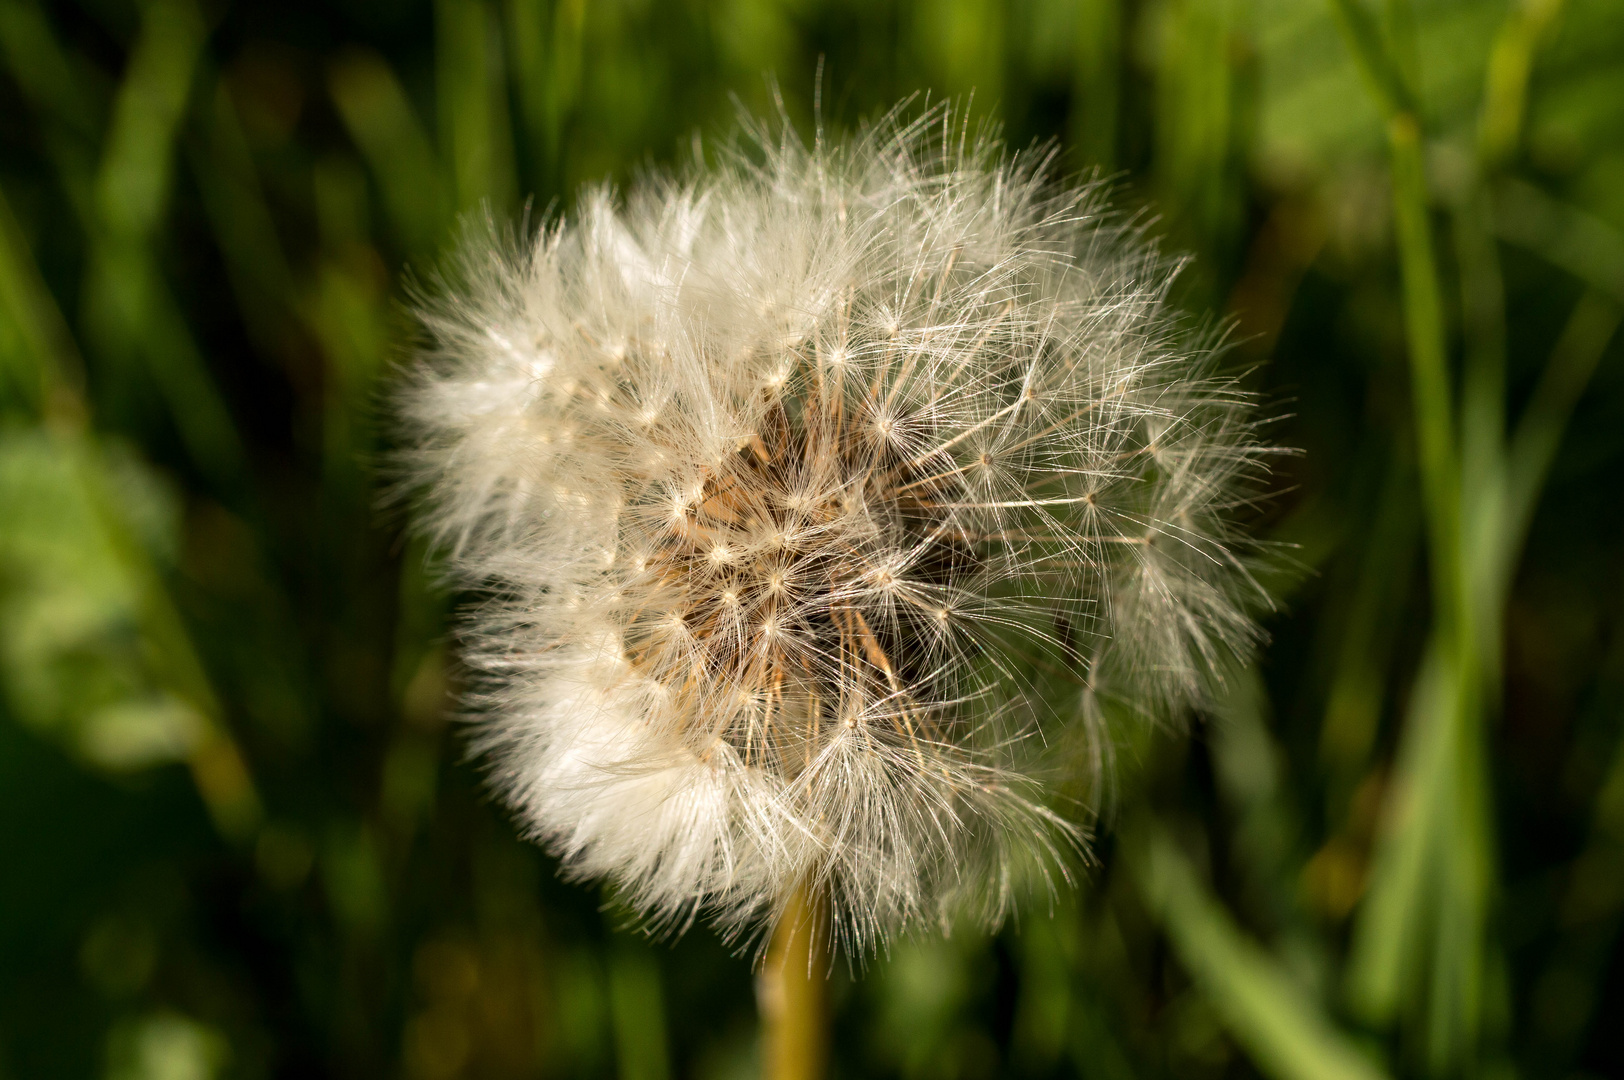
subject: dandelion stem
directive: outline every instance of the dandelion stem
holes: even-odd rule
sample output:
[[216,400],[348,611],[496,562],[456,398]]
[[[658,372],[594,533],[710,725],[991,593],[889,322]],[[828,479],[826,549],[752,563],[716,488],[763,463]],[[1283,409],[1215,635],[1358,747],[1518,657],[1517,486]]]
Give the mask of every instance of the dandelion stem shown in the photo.
[[823,907],[811,888],[804,883],[796,887],[774,931],[763,966],[757,976],[757,1000],[762,1030],[763,1080],[814,1080],[824,1075],[827,1052],[827,1004],[828,934],[823,917]]

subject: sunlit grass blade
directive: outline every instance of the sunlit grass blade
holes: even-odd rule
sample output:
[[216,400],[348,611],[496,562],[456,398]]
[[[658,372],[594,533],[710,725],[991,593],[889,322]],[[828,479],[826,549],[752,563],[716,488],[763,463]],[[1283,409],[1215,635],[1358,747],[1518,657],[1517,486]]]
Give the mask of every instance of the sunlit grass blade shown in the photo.
[[1380,1080],[1385,1074],[1379,1065],[1326,1017],[1303,986],[1298,985],[1268,953],[1240,930],[1198,877],[1183,854],[1163,831],[1153,828],[1124,834],[1125,851],[1147,902],[1161,922],[1179,958],[1204,995],[1262,1072],[1276,1080]]
[[1624,304],[1624,234],[1607,222],[1551,197],[1526,181],[1506,179],[1494,189],[1494,222],[1497,233],[1504,239],[1525,248],[1589,285],[1593,290]]
[[1378,105],[1388,117],[1403,113],[1414,113],[1416,106],[1413,87],[1409,85],[1399,65],[1394,62],[1385,45],[1380,25],[1363,0],[1331,0],[1331,8],[1356,63]]
[[503,6],[505,16],[504,35],[508,50],[507,65],[511,74],[521,136],[519,148],[527,158],[526,164],[532,179],[540,179],[551,163],[547,154],[550,105],[553,96],[551,84],[553,65],[548,54],[553,37],[548,17],[551,6],[546,0],[506,0]]
[[[1463,463],[1457,439],[1442,293],[1433,242],[1422,136],[1404,72],[1412,69],[1406,4],[1393,20],[1391,51],[1357,0],[1333,0],[1350,49],[1365,70],[1374,95],[1387,113],[1395,225],[1423,503],[1426,510],[1433,599],[1433,631],[1412,694],[1369,886],[1349,956],[1347,987],[1351,1007],[1367,1022],[1388,1026],[1404,1011],[1425,1026],[1427,1058],[1435,1071],[1473,1062],[1480,1030],[1485,930],[1492,883],[1490,832],[1481,742],[1486,711],[1485,653],[1498,646],[1499,599],[1475,587],[1482,550],[1492,549],[1493,514],[1486,520],[1478,508],[1497,506],[1503,483],[1500,470],[1503,387],[1497,341],[1498,282],[1491,267],[1477,267],[1464,286],[1477,343],[1467,377],[1470,411],[1461,420],[1478,460]],[[1476,218],[1466,217],[1466,248],[1471,249]],[[1466,467],[1476,470],[1469,492],[1462,487]]]
[[95,186],[102,227],[119,237],[146,238],[158,227],[168,203],[172,179],[174,143],[189,100],[191,88],[204,43],[205,29],[197,10],[184,0],[161,0],[148,7],[121,86],[116,97]]
[[1483,165],[1492,169],[1510,157],[1518,147],[1527,106],[1528,85],[1536,46],[1561,12],[1564,0],[1523,0],[1512,6],[1497,35],[1490,55],[1483,104],[1478,127],[1478,156]]
[[0,313],[0,368],[6,374],[2,386],[22,405],[21,412],[32,419],[65,408],[81,412],[78,390],[84,373],[71,333],[39,275],[5,195],[0,192]]
[[[1483,744],[1484,701],[1468,696],[1459,711],[1450,760],[1438,779],[1446,805],[1434,820],[1439,831],[1433,850],[1437,887],[1431,970],[1426,1018],[1428,1064],[1435,1074],[1477,1063],[1486,1003],[1487,924],[1493,896],[1494,857]],[[1463,695],[1481,695],[1482,675],[1474,671],[1461,677]]]
[[1618,303],[1589,290],[1580,297],[1546,365],[1514,433],[1511,449],[1504,529],[1508,550],[1504,563],[1499,567],[1502,587],[1509,588],[1512,562],[1532,519],[1538,497],[1555,456],[1569,417],[1617,330],[1623,313]]
[[416,253],[432,252],[439,244],[450,219],[451,203],[443,186],[438,158],[404,91],[384,59],[369,52],[351,52],[332,62],[327,83],[340,116],[371,170],[396,234],[405,248]]
[[1156,74],[1156,170],[1161,202],[1176,233],[1195,240],[1203,251],[1224,250],[1233,240],[1240,218],[1240,207],[1235,197],[1236,127],[1244,122],[1237,99],[1239,91],[1233,44],[1240,4],[1214,3],[1169,4],[1161,24],[1162,42]]
[[436,0],[437,86],[441,152],[449,167],[458,212],[467,212],[485,204],[502,212],[516,204],[517,190],[511,129],[507,105],[508,88],[495,17],[484,0]]
[[[1475,570],[1498,530],[1499,506],[1504,496],[1505,472],[1506,357],[1505,298],[1498,251],[1491,234],[1486,196],[1474,177],[1451,214],[1459,280],[1464,357],[1460,406],[1461,512],[1464,548],[1462,558],[1469,581],[1468,593],[1475,591],[1482,576]],[[1471,598],[1481,620],[1473,620],[1487,665],[1494,666],[1489,654],[1498,652],[1500,597],[1483,595]]]
[[1384,803],[1387,822],[1373,861],[1366,896],[1357,913],[1345,976],[1348,1005],[1361,1021],[1382,1027],[1393,1022],[1421,973],[1426,915],[1425,907],[1433,833],[1430,820],[1439,798],[1436,788],[1449,751],[1449,719],[1459,709],[1458,689],[1446,668],[1436,640],[1429,645],[1412,688],[1398,760]]
[[85,78],[78,57],[72,56],[59,44],[43,12],[33,0],[0,0],[0,44],[8,70],[42,122],[40,126],[46,154],[55,168],[78,219],[87,224],[94,220],[92,183],[106,102]]
[[124,363],[139,359],[165,400],[174,423],[197,467],[225,492],[238,490],[244,467],[242,448],[230,415],[179,308],[164,282],[154,248],[172,184],[175,145],[204,41],[205,28],[196,10],[184,0],[161,0],[145,9],[140,33],[116,98],[94,187],[95,223],[91,234],[92,249],[84,286],[86,319],[102,355]]
[[[1376,740],[1388,675],[1398,643],[1390,628],[1399,620],[1411,585],[1419,527],[1413,467],[1405,444],[1390,450],[1387,471],[1368,530],[1354,588],[1349,590],[1348,609],[1337,623],[1342,634],[1326,695],[1325,712],[1320,734],[1321,759],[1336,772],[1343,788],[1366,762]],[[1344,789],[1334,796],[1340,800],[1350,794]]]
[[1073,106],[1072,143],[1082,166],[1099,168],[1107,173],[1114,168],[1117,156],[1123,18],[1119,0],[1082,0],[1076,6],[1078,20],[1074,79],[1073,84],[1078,103]]
[[1229,838],[1247,884],[1246,895],[1267,905],[1270,915],[1288,932],[1301,929],[1297,856],[1300,820],[1284,797],[1285,758],[1269,727],[1270,703],[1261,675],[1255,668],[1237,666],[1225,672],[1222,690],[1214,703],[1208,732],[1214,771],[1220,794],[1236,822]]
[[586,5],[584,0],[508,0],[506,7],[510,62],[531,174],[538,194],[556,190],[565,182],[561,152],[566,121],[581,92]]
[[1459,559],[1459,472],[1443,306],[1431,228],[1420,131],[1412,115],[1399,115],[1389,122],[1389,141],[1392,158],[1393,214],[1399,252],[1415,429],[1423,498],[1427,513],[1434,596],[1434,619],[1450,628],[1458,615]]
[[262,351],[273,355],[286,346],[286,317],[293,291],[293,277],[232,97],[223,82],[216,81],[210,100],[204,109],[203,137],[189,146],[193,175],[244,320]]

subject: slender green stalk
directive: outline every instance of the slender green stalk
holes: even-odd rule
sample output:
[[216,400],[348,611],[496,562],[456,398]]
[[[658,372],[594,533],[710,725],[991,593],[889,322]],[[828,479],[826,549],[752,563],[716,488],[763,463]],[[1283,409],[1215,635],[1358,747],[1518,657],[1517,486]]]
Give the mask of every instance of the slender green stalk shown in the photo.
[[1398,242],[1422,492],[1428,517],[1436,617],[1450,627],[1459,607],[1459,480],[1441,294],[1431,233],[1419,126],[1411,114],[1399,114],[1390,120],[1388,130],[1392,162],[1395,230]]
[[1080,106],[1075,108],[1072,138],[1081,161],[1109,172],[1116,160],[1122,18],[1118,0],[1083,0],[1077,6],[1078,22],[1074,87]]
[[[1442,291],[1434,246],[1413,63],[1408,10],[1401,2],[1390,13],[1387,38],[1358,0],[1332,0],[1346,39],[1387,119],[1395,233],[1399,256],[1422,499],[1426,517],[1433,598],[1433,628],[1413,694],[1386,808],[1386,833],[1376,853],[1370,890],[1357,922],[1346,978],[1351,1005],[1368,1023],[1390,1024],[1424,978],[1427,1055],[1435,1071],[1473,1060],[1479,1038],[1486,916],[1492,871],[1481,741],[1486,703],[1484,639],[1498,636],[1480,608],[1499,605],[1473,587],[1487,533],[1478,507],[1498,505],[1503,432],[1503,391],[1492,349],[1475,349],[1468,384],[1474,411],[1464,419],[1480,470],[1467,501],[1450,373]],[[1492,275],[1467,283],[1472,314],[1497,315],[1498,279]]]
[[1383,114],[1390,118],[1401,113],[1415,114],[1414,94],[1398,66],[1391,59],[1383,43],[1380,27],[1360,0],[1331,0],[1332,12],[1349,47],[1356,65]]
[[1624,311],[1618,303],[1592,290],[1581,296],[1541,375],[1512,439],[1504,527],[1509,545],[1496,569],[1503,588],[1508,588],[1515,558],[1532,518],[1538,497],[1556,453],[1569,417],[1620,323]]
[[1564,0],[1525,0],[1509,13],[1498,33],[1490,54],[1483,106],[1478,130],[1479,158],[1489,168],[1499,165],[1513,154],[1519,142],[1526,109],[1527,90],[1535,49],[1544,33],[1560,13]]
[[139,359],[164,398],[176,428],[199,471],[212,478],[222,494],[240,490],[245,469],[244,452],[232,418],[180,308],[164,279],[155,247],[173,185],[173,156],[207,35],[201,15],[188,0],[161,0],[145,7],[140,32],[117,95],[93,187],[92,247],[85,289],[86,318],[103,354],[120,360]]
[[370,168],[385,210],[398,240],[412,252],[432,252],[444,240],[444,231],[451,218],[451,196],[442,182],[440,161],[399,80],[383,58],[373,53],[353,52],[337,60],[328,68],[328,87],[340,118]]
[[1133,841],[1123,845],[1149,905],[1160,917],[1176,952],[1205,996],[1264,1074],[1278,1080],[1382,1080],[1384,1073],[1339,1030],[1269,954],[1244,935],[1198,877],[1186,858],[1163,832],[1123,830]]
[[[1350,783],[1363,773],[1377,734],[1387,677],[1397,643],[1389,628],[1400,615],[1410,590],[1419,525],[1412,463],[1407,446],[1393,448],[1358,573],[1358,586],[1351,591],[1351,603],[1339,622],[1342,639],[1329,685],[1320,742],[1321,759]],[[1339,803],[1349,794],[1344,790],[1336,795]]]
[[517,185],[502,50],[493,45],[494,14],[482,0],[441,0],[436,4],[437,100],[441,132],[441,156],[447,166],[459,213],[482,207],[505,213],[517,202]]
[[764,1080],[816,1080],[824,1075],[827,1057],[827,972],[829,964],[828,930],[822,905],[808,887],[797,888],[776,928],[755,986],[762,1029],[762,1063]]
[[1624,233],[1606,221],[1569,204],[1558,201],[1527,182],[1507,178],[1494,185],[1494,228],[1500,237],[1525,248],[1618,303],[1624,304]]
[[[1493,242],[1487,173],[1512,153],[1519,139],[1533,45],[1557,9],[1554,0],[1536,0],[1508,15],[1490,64],[1479,131],[1479,158],[1456,205],[1455,226],[1467,350],[1458,421],[1451,391],[1442,298],[1431,230],[1413,69],[1394,60],[1407,41],[1387,42],[1359,0],[1332,0],[1346,38],[1388,120],[1394,206],[1423,500],[1428,520],[1434,599],[1432,635],[1411,701],[1386,810],[1387,826],[1349,955],[1348,986],[1352,1007],[1368,1021],[1385,1026],[1405,1003],[1420,1005],[1429,1067],[1439,1073],[1477,1064],[1490,1005],[1487,974],[1491,954],[1487,931],[1495,871],[1484,735],[1499,703],[1501,627],[1513,562],[1562,424],[1619,319],[1616,308],[1593,294],[1582,301],[1513,444],[1506,442],[1504,292]],[[1568,262],[1585,266],[1593,280],[1623,280],[1616,260],[1586,231],[1584,241],[1557,245]],[[1401,18],[1387,36],[1404,38]]]

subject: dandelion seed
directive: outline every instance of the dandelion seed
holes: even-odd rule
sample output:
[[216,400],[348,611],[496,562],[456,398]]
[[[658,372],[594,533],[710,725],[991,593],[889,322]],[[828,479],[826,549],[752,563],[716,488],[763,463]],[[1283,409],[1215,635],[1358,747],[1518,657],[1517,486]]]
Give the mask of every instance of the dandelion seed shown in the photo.
[[755,151],[710,174],[644,183],[619,204],[606,190],[587,195],[576,218],[520,240],[474,239],[463,248],[460,281],[423,313],[435,344],[402,398],[408,483],[425,494],[422,526],[443,546],[460,581],[490,596],[468,623],[466,658],[477,675],[475,743],[522,822],[579,877],[611,879],[654,924],[681,927],[701,912],[735,934],[772,922],[797,887],[821,894],[848,948],[865,951],[911,925],[940,925],[965,912],[996,923],[1031,877],[1065,872],[1082,824],[1045,784],[1060,728],[1109,739],[1101,697],[1159,716],[1200,701],[1222,651],[1245,649],[1257,634],[1242,603],[1252,586],[1228,515],[1261,463],[1246,396],[1214,373],[1215,341],[1189,332],[1166,304],[1176,265],[1104,206],[1098,186],[1056,187],[1036,160],[1001,160],[995,145],[939,137],[951,114],[935,109],[911,124],[888,118],[846,146],[804,145],[756,128]]

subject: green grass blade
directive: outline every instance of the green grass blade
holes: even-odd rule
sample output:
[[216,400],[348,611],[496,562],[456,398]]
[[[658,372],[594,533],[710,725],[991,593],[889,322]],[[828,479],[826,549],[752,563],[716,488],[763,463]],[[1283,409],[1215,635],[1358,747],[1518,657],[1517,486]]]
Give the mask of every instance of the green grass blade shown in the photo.
[[234,103],[223,82],[216,82],[206,116],[205,135],[190,146],[192,170],[216,243],[223,258],[242,316],[260,349],[274,355],[285,343],[285,320],[293,293],[293,278]]
[[1435,833],[1431,825],[1440,797],[1438,788],[1448,752],[1448,718],[1459,708],[1457,684],[1446,667],[1446,655],[1435,638],[1425,653],[1411,693],[1393,779],[1383,805],[1386,819],[1371,871],[1366,897],[1357,912],[1345,973],[1345,989],[1349,1007],[1361,1021],[1378,1027],[1393,1023],[1420,975],[1430,863]]
[[1122,14],[1119,0],[1080,0],[1077,6],[1077,29],[1076,34],[1072,142],[1081,164],[1109,173],[1116,164],[1120,102]]
[[370,427],[365,418],[374,401],[375,379],[383,365],[389,337],[389,293],[387,276],[380,271],[381,262],[365,241],[367,185],[359,165],[346,157],[318,163],[313,176],[323,249],[314,275],[298,304],[300,317],[321,347],[326,371],[323,436],[324,477],[334,514],[351,514],[365,502],[366,477],[359,465],[367,453]]
[[1438,832],[1433,847],[1436,884],[1431,971],[1427,1010],[1427,1059],[1432,1072],[1439,1075],[1477,1062],[1485,1002],[1486,931],[1493,884],[1492,832],[1487,801],[1488,778],[1482,752],[1484,704],[1476,698],[1483,683],[1480,673],[1469,670],[1459,675],[1464,698],[1449,750],[1451,758],[1438,781],[1448,802],[1433,819]]
[[1169,4],[1160,29],[1163,35],[1156,74],[1156,169],[1162,204],[1170,210],[1173,223],[1187,231],[1206,250],[1221,248],[1236,223],[1237,207],[1229,196],[1233,174],[1232,148],[1237,121],[1236,76],[1230,61],[1234,52],[1233,4],[1195,3]]
[[1458,615],[1459,479],[1442,299],[1431,230],[1420,130],[1412,116],[1398,115],[1389,123],[1395,227],[1400,257],[1405,322],[1422,493],[1427,512],[1435,601],[1434,618],[1448,627]]
[[508,0],[505,4],[505,37],[508,48],[507,61],[513,84],[521,139],[516,151],[524,158],[526,179],[536,186],[550,185],[553,172],[550,129],[553,66],[548,47],[552,40],[548,19],[550,5],[544,0]]
[[1381,1080],[1385,1073],[1315,1006],[1311,995],[1293,981],[1267,952],[1238,929],[1168,836],[1158,830],[1125,838],[1124,850],[1132,852],[1133,869],[1148,904],[1159,918],[1179,958],[1210,1003],[1262,1072],[1276,1080]]
[[140,358],[163,396],[179,433],[198,468],[226,492],[241,488],[243,452],[232,420],[190,332],[185,317],[165,285],[154,250],[172,182],[174,147],[204,42],[204,26],[196,10],[183,0],[159,0],[145,9],[141,30],[117,96],[94,188],[97,219],[85,285],[86,317],[102,354],[122,360]]
[[96,185],[96,200],[103,228],[120,237],[147,237],[160,224],[170,191],[174,142],[183,117],[206,31],[197,10],[183,0],[159,0],[147,7],[122,85],[115,100]]
[[75,70],[74,60],[55,39],[54,33],[37,6],[27,0],[0,0],[0,47],[4,52],[7,66],[38,118],[47,157],[55,170],[81,227],[90,233],[96,230],[93,183],[106,103],[87,89],[81,72]]
[[1492,48],[1485,80],[1484,100],[1478,127],[1478,157],[1486,168],[1493,169],[1511,158],[1520,143],[1527,106],[1528,87],[1536,46],[1562,10],[1563,0],[1522,0],[1508,12]]
[[562,150],[566,124],[581,95],[586,7],[584,0],[506,0],[509,58],[525,143],[524,150],[533,192],[543,197],[560,192],[566,181]]
[[6,375],[5,383],[20,400],[27,413],[36,416],[56,408],[70,407],[79,412],[77,388],[84,372],[72,336],[36,267],[4,192],[0,189],[0,368]]
[[1374,745],[1381,716],[1385,684],[1397,642],[1389,630],[1400,617],[1410,589],[1419,524],[1412,462],[1402,449],[1394,447],[1367,537],[1355,587],[1351,591],[1349,609],[1339,621],[1342,637],[1326,695],[1326,707],[1320,735],[1321,760],[1346,779],[1361,772]]
[[171,297],[153,254],[143,244],[109,240],[96,245],[84,285],[86,329],[96,344],[97,353],[118,363],[141,362],[161,394],[184,444],[196,467],[215,484],[222,496],[232,500],[243,489],[244,457],[238,433],[191,334],[184,314]]
[[484,0],[438,0],[436,7],[437,86],[442,154],[448,158],[458,212],[467,212],[483,205],[504,213],[516,203],[516,180],[502,51],[494,36],[497,24]]
[[0,0],[0,46],[4,51],[8,68],[33,103],[79,139],[90,143],[99,137],[102,122],[101,111],[70,59],[57,42],[43,12],[30,0]]
[[1501,238],[1528,249],[1616,302],[1624,303],[1624,233],[1604,221],[1553,198],[1523,180],[1505,180],[1494,191],[1494,228]]
[[1502,589],[1509,589],[1514,562],[1532,519],[1540,493],[1573,410],[1619,326],[1624,310],[1619,303],[1592,290],[1582,294],[1551,354],[1516,429],[1511,446],[1504,529],[1506,541],[1502,563],[1496,569]]
[[383,59],[371,52],[351,52],[334,61],[329,70],[329,89],[341,118],[370,169],[398,238],[407,249],[421,254],[438,248],[450,219],[450,202],[440,181],[440,168],[436,154],[401,85]]
[[1407,83],[1399,67],[1392,59],[1384,43],[1381,30],[1375,18],[1361,0],[1331,0],[1332,11],[1368,88],[1385,115],[1414,114],[1417,108],[1413,90]]

